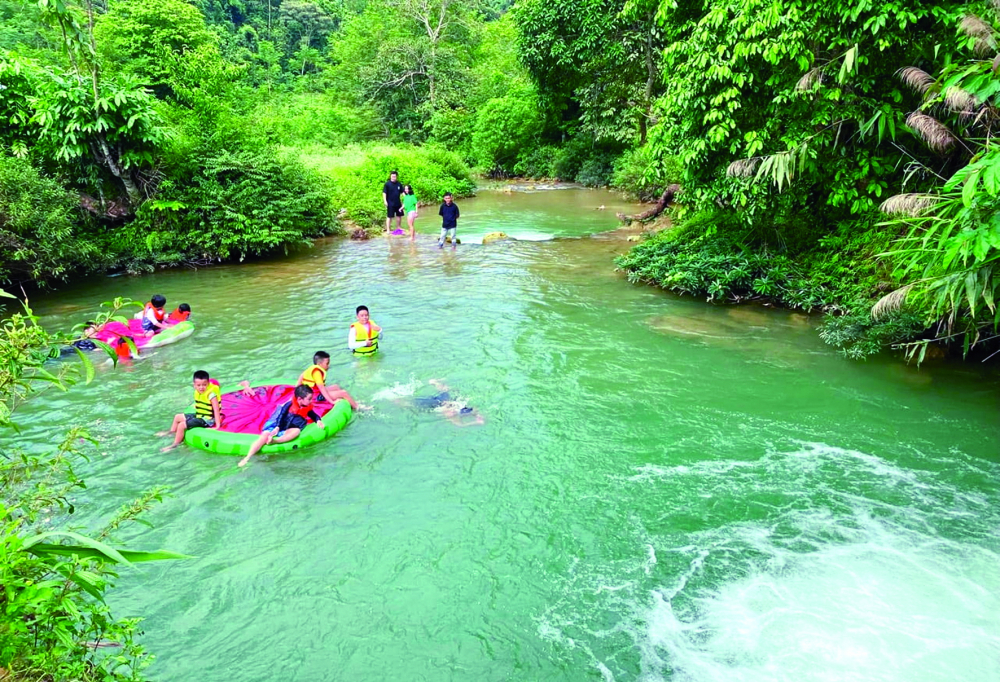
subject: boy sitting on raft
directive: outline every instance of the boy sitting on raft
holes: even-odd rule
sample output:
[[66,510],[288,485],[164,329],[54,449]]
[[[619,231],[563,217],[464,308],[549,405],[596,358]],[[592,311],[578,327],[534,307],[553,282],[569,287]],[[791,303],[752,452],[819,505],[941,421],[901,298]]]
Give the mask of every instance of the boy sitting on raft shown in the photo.
[[291,441],[298,437],[309,422],[315,423],[321,428],[325,428],[321,419],[311,408],[313,401],[313,389],[304,385],[299,385],[294,390],[292,399],[278,407],[264,425],[261,436],[252,444],[248,453],[238,464],[239,468],[245,466],[253,456],[259,452],[264,446],[274,443],[283,443]]
[[138,316],[141,321],[143,331],[147,337],[151,337],[156,333],[163,330],[168,326],[165,321],[166,315],[164,308],[167,299],[162,295],[156,293],[146,304],[142,313]]
[[[194,403],[194,412],[175,415],[171,428],[167,431],[161,431],[155,435],[162,437],[167,435],[174,434],[174,442],[160,450],[166,452],[178,446],[183,441],[187,428],[212,428],[222,425],[223,417],[221,406],[221,389],[218,382],[211,379],[207,371],[200,370],[193,373]],[[243,389],[244,394],[252,396],[253,392],[246,380],[239,384]]]
[[336,384],[327,387],[325,382],[330,363],[330,354],[324,351],[319,351],[313,355],[313,364],[302,373],[298,381],[298,386],[308,386],[313,392],[313,398],[318,401],[325,400],[332,404],[338,399],[346,399],[354,410],[358,409],[358,405],[348,393]]

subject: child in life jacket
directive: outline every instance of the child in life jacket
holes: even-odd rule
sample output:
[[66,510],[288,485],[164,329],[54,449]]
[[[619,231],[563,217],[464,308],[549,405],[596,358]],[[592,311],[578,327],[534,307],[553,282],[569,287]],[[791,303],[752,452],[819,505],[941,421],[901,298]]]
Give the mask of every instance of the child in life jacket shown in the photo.
[[297,383],[301,386],[306,386],[313,390],[313,399],[317,401],[326,401],[332,404],[338,399],[346,399],[354,409],[358,409],[358,405],[347,391],[335,384],[327,386],[325,382],[330,364],[330,354],[324,351],[319,351],[313,355],[313,363],[301,374]]
[[175,310],[171,312],[167,319],[167,323],[175,324],[180,322],[187,321],[191,313],[191,309],[188,303],[181,303]]
[[[115,343],[115,351],[118,361],[128,360],[134,357],[138,357],[139,352],[138,348],[134,348],[134,341],[132,337],[120,336]],[[133,341],[130,346],[129,341]]]
[[350,350],[357,355],[372,355],[377,353],[380,335],[382,329],[370,319],[370,314],[367,306],[361,305],[356,308],[357,321],[350,326],[349,330],[348,345]]
[[137,317],[141,319],[142,329],[146,336],[150,337],[159,331],[162,331],[167,325],[165,320],[166,314],[164,307],[166,303],[166,299],[163,295],[155,294],[145,306],[143,310]]
[[[193,373],[194,403],[194,412],[175,415],[171,428],[167,431],[162,431],[156,434],[161,437],[174,434],[174,442],[160,450],[166,452],[178,446],[183,440],[187,429],[196,428],[209,428],[222,427],[223,417],[221,401],[222,397],[221,389],[218,381],[210,378],[209,372],[203,370],[199,370]],[[239,384],[243,389],[244,394],[253,395],[248,382],[244,381]]]
[[261,436],[252,444],[248,453],[238,464],[239,468],[245,466],[253,456],[257,454],[263,447],[272,443],[283,443],[291,441],[298,437],[308,423],[315,423],[321,428],[325,428],[321,419],[311,408],[313,401],[313,389],[304,385],[299,385],[294,390],[292,399],[279,406],[263,426]]

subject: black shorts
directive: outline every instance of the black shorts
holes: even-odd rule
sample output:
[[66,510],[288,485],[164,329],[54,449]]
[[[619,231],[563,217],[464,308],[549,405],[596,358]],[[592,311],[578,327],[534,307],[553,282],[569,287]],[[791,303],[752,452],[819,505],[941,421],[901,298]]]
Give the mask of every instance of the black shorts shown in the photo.
[[402,206],[398,204],[387,204],[387,218],[391,218],[401,216],[401,212]]
[[185,413],[186,422],[186,426],[188,429],[197,428],[210,428],[214,426],[214,419],[207,420],[198,417],[193,413]]

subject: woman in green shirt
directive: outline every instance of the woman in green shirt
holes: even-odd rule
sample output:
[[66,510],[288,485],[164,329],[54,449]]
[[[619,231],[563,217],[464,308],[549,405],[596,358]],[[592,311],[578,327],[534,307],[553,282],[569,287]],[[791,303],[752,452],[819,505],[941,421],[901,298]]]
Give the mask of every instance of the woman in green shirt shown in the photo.
[[403,205],[403,211],[406,216],[409,228],[411,241],[415,239],[415,231],[414,222],[418,215],[418,200],[413,191],[412,185],[405,185],[403,191],[402,199]]

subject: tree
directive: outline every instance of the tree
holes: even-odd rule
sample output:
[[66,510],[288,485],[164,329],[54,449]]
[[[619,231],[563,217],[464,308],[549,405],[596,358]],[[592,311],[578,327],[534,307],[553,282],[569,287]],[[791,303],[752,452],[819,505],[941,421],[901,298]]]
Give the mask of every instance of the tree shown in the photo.
[[215,38],[205,25],[204,17],[198,9],[183,0],[118,0],[111,3],[108,12],[97,19],[94,30],[94,36],[99,56],[120,72],[133,74],[143,83],[164,92],[169,79],[164,62],[170,55],[179,55],[188,50],[194,50],[204,45],[216,44]]

